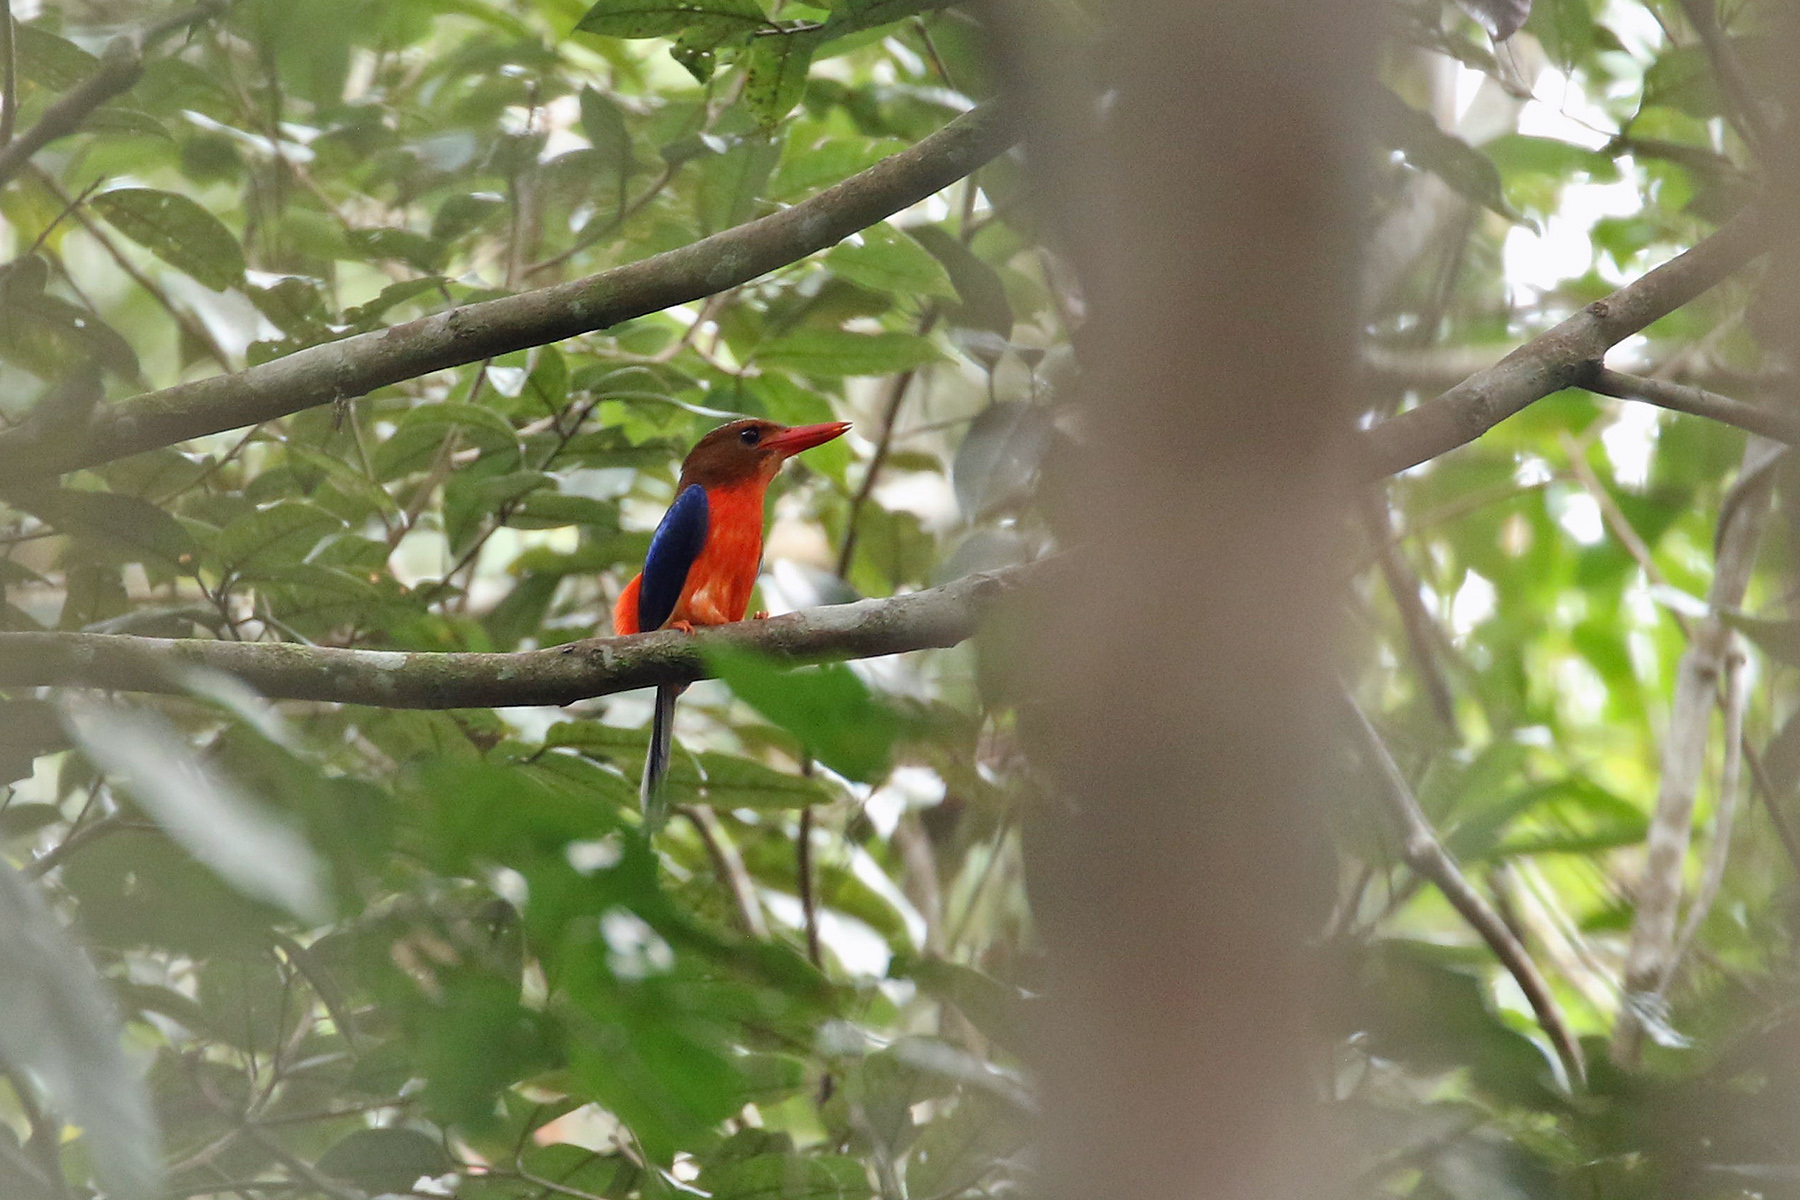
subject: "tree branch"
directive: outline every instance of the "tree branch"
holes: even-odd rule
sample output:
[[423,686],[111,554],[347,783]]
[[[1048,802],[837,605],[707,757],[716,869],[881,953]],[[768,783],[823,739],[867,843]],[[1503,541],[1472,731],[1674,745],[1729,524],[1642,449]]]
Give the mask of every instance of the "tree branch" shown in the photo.
[[1612,346],[1693,300],[1753,260],[1766,247],[1768,219],[1765,209],[1753,205],[1685,252],[1580,311],[1434,399],[1379,424],[1363,436],[1363,475],[1371,481],[1410,468],[1472,441],[1505,419],[1558,390],[1581,385]]
[[108,44],[95,73],[51,104],[35,124],[0,149],[0,186],[11,180],[36,153],[51,142],[77,131],[94,111],[135,84],[143,72],[141,57],[128,38],[120,37]]
[[274,419],[306,408],[351,398],[406,379],[598,330],[723,291],[804,258],[941,190],[1005,150],[1015,138],[1009,111],[991,102],[951,121],[945,128],[804,202],[673,250],[582,279],[456,308],[415,321],[311,347],[251,368],[138,396],[97,412],[84,436],[51,445],[10,430],[0,434],[0,474],[14,480],[64,472],[197,437]]
[[1545,979],[1528,953],[1500,916],[1465,877],[1432,828],[1399,767],[1369,719],[1347,694],[1341,694],[1347,724],[1356,736],[1360,755],[1381,777],[1383,795],[1402,836],[1402,857],[1415,872],[1431,881],[1490,948],[1522,990],[1563,1065],[1572,1086],[1585,1081],[1583,1053]]
[[1787,445],[1800,445],[1800,419],[1784,412],[1758,406],[1698,388],[1624,373],[1601,367],[1582,383],[1587,390],[1620,399],[1640,401],[1673,411],[1711,419]]
[[1769,517],[1773,481],[1771,467],[1780,449],[1753,439],[1745,447],[1738,480],[1722,504],[1716,539],[1715,572],[1708,596],[1709,614],[1691,625],[1688,644],[1680,659],[1662,752],[1657,804],[1648,833],[1642,874],[1634,889],[1636,906],[1625,962],[1624,997],[1615,1023],[1610,1051],[1615,1064],[1628,1068],[1637,1066],[1644,1036],[1658,1016],[1665,975],[1675,955],[1677,919],[1692,828],[1692,816],[1709,739],[1712,712],[1719,699],[1719,683],[1729,661],[1734,632],[1716,614],[1740,607]]
[[69,633],[0,633],[0,687],[74,686],[157,693],[182,693],[185,674],[196,669],[229,673],[270,698],[428,709],[553,705],[665,683],[689,682],[708,676],[704,648],[723,645],[758,651],[777,659],[798,662],[869,657],[957,644],[971,636],[997,601],[1049,569],[1047,562],[972,575],[939,587],[886,599],[817,608],[762,620],[700,630],[690,636],[673,630],[621,638],[591,638],[545,649],[508,653],[382,651],[260,643]]

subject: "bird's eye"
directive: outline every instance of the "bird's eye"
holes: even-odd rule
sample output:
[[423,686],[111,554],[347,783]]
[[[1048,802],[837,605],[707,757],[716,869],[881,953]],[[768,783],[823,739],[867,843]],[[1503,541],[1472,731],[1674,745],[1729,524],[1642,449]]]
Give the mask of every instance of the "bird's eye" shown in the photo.
[[760,432],[756,427],[751,427],[740,431],[739,436],[740,440],[746,445],[753,446],[757,444],[760,440]]

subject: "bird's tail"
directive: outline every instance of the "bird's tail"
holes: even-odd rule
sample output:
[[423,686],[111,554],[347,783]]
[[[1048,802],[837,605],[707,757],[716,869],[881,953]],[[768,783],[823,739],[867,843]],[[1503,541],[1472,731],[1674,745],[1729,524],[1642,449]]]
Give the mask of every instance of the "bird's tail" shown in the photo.
[[646,829],[654,834],[666,818],[666,803],[662,787],[671,756],[675,702],[686,686],[676,684],[657,686],[649,746],[647,750],[640,790],[640,800]]

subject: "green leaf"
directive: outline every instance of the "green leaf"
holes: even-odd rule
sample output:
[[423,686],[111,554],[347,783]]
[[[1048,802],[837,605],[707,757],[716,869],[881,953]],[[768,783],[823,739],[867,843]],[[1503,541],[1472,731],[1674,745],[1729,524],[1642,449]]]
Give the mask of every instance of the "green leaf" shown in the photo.
[[907,299],[926,296],[954,299],[957,294],[948,272],[940,262],[916,240],[884,222],[861,231],[859,244],[844,242],[831,249],[824,257],[824,264],[835,275],[859,286]]
[[41,1081],[56,1109],[83,1131],[82,1146],[94,1160],[103,1188],[124,1200],[149,1200],[161,1192],[157,1136],[144,1083],[121,1049],[122,1030],[105,986],[37,892],[6,862],[0,859],[0,1058]]
[[317,923],[329,913],[323,886],[324,868],[302,837],[288,823],[271,815],[233,783],[204,763],[177,729],[147,712],[87,705],[69,712],[68,727],[87,758],[111,776],[124,777],[126,790],[157,823],[219,877],[245,895],[279,905],[303,920]]
[[902,730],[902,720],[892,709],[877,701],[866,685],[847,665],[840,663],[797,669],[785,668],[750,652],[721,647],[707,650],[708,664],[736,695],[763,716],[793,735],[808,752],[837,773],[860,782],[878,782],[888,771],[894,742]]
[[226,570],[243,574],[265,565],[272,566],[289,559],[303,559],[326,535],[344,529],[344,523],[336,516],[314,505],[298,501],[282,501],[234,520],[221,530],[211,547],[212,560]]
[[[0,700],[0,784],[31,776],[36,758],[66,747],[67,743],[58,715],[53,705],[43,700],[29,699]],[[15,836],[20,830],[18,810],[44,807],[58,813],[53,805],[14,804],[0,809],[0,836]]]
[[617,170],[621,175],[628,174],[633,163],[632,140],[621,108],[609,97],[590,86],[582,89],[579,95],[579,108],[582,131],[603,162]]
[[763,343],[754,356],[760,364],[789,369],[801,374],[824,378],[891,375],[941,360],[942,354],[928,338],[894,332],[864,333],[835,329],[810,329]]
[[822,31],[815,30],[754,37],[751,41],[746,61],[746,80],[743,97],[764,126],[772,126],[780,122],[803,98],[813,54],[823,38]]
[[94,195],[88,204],[118,230],[171,265],[215,291],[223,291],[244,280],[245,262],[241,245],[222,222],[199,203],[181,194],[145,188],[120,188]]
[[1442,130],[1430,115],[1412,108],[1385,87],[1371,91],[1377,128],[1385,139],[1403,153],[1411,166],[1435,174],[1462,196],[1514,222],[1521,219],[1505,198],[1500,173],[1491,160],[1461,139]]
[[971,522],[1031,497],[1041,465],[1054,437],[1054,416],[1047,406],[1021,402],[1002,401],[989,406],[972,422],[952,462],[952,481],[959,506]]
[[87,309],[46,293],[23,294],[21,289],[9,287],[0,293],[0,356],[49,381],[66,377],[70,362],[93,360],[124,377],[136,379],[140,371],[134,348],[118,332]]
[[89,78],[100,68],[99,59],[66,39],[33,25],[19,23],[15,28],[17,67],[21,81],[35,84],[56,92],[66,91]]
[[1458,5],[1471,15],[1497,40],[1504,40],[1510,37],[1523,26],[1530,13],[1532,5],[1531,0],[1457,0]]
[[674,37],[689,27],[704,23],[727,23],[746,32],[771,25],[753,0],[598,0],[578,22],[577,29],[598,35],[625,38]]
[[63,533],[85,540],[96,550],[125,562],[157,563],[180,568],[192,562],[197,547],[181,523],[165,511],[134,495],[69,489],[49,489],[14,498],[15,505],[29,511]]
[[791,1153],[762,1154],[706,1168],[696,1182],[717,1200],[865,1200],[872,1192],[864,1167],[853,1156],[805,1156]]
[[702,162],[696,197],[696,206],[703,233],[710,234],[742,223],[752,216],[770,175],[780,156],[780,147],[766,137],[751,137],[740,140],[724,152],[707,158]]
[[831,802],[835,797],[820,779],[779,771],[750,759],[710,751],[690,758],[677,754],[671,766],[665,787],[671,804],[701,803],[722,809],[789,810]]
[[823,31],[825,38],[832,39],[902,20],[908,17],[948,7],[957,0],[846,0],[835,5],[832,17],[826,23]]
[[1020,989],[1006,985],[975,969],[938,958],[905,956],[894,960],[889,969],[890,977],[911,979],[933,998],[953,1005],[985,1036],[1015,1052],[1023,1052],[1027,997]]
[[354,1131],[334,1145],[314,1164],[325,1175],[357,1185],[372,1194],[407,1192],[420,1177],[441,1175],[452,1167],[439,1140],[417,1130],[397,1126]]
[[946,268],[961,303],[948,311],[952,325],[989,331],[1004,339],[1010,337],[1014,322],[1013,312],[1004,284],[995,270],[972,251],[963,241],[937,226],[918,226],[908,230],[909,234],[928,250]]

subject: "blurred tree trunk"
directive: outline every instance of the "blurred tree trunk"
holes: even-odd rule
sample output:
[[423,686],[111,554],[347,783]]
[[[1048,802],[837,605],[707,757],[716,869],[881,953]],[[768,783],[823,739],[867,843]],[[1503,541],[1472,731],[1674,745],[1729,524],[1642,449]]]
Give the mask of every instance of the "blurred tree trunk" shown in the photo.
[[1055,603],[1032,615],[1026,737],[1054,792],[1028,843],[1033,901],[1050,955],[1048,1011],[1037,1061],[1046,1082],[1046,1194],[1059,1197],[1318,1197],[1338,1190],[1317,1092],[1329,1051],[1314,1037],[1318,974],[1306,951],[1330,894],[1330,868],[1320,846],[1325,696],[1333,685],[1343,526],[1357,281],[1353,242],[1366,211],[1358,95],[1372,80],[1374,12],[1356,0],[1120,0],[1105,7],[1110,55],[1083,85],[1071,56],[1017,24],[1008,69],[1033,102],[1032,160],[1063,250],[1076,263],[1091,319],[1083,332],[1085,440],[1078,460],[1047,484],[1077,558]]

